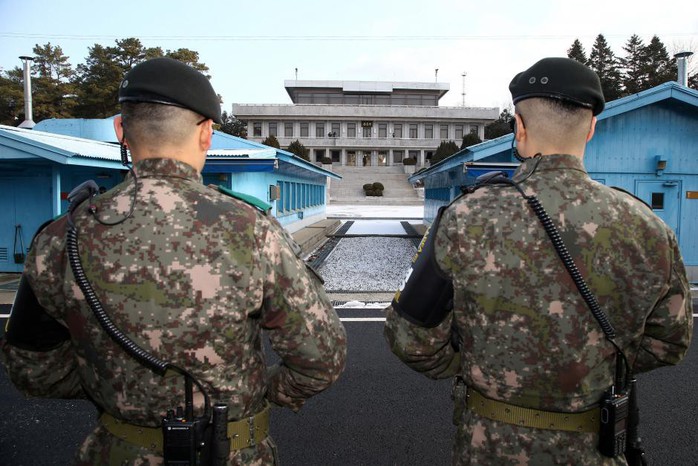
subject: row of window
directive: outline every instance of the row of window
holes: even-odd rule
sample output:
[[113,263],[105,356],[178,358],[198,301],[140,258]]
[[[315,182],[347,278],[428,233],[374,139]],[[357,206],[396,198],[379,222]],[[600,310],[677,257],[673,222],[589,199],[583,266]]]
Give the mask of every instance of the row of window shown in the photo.
[[308,207],[322,205],[325,203],[325,191],[324,186],[305,183],[279,181],[278,185],[280,189],[280,197],[277,203],[277,213],[290,213],[298,210],[302,210]]
[[[357,161],[366,160],[366,156],[370,159],[372,151],[364,151],[346,150],[346,163],[349,165],[358,165]],[[405,157],[405,150],[392,150],[393,159],[393,163],[401,163]],[[389,154],[387,151],[377,151],[377,161],[378,165],[386,165]],[[312,161],[320,161],[325,157],[326,149],[313,149],[314,159],[311,158]],[[329,151],[332,162],[341,162],[341,155],[342,151],[338,150]],[[420,150],[409,150],[407,153],[409,158],[419,159],[420,154]],[[427,158],[431,157],[433,151],[426,151]]]
[[344,105],[375,105],[398,106],[438,106],[438,97],[434,95],[408,94],[395,94],[391,95],[383,94],[351,94],[329,93],[310,93],[300,92],[296,94],[294,102],[298,104],[321,104]]
[[[445,140],[452,139],[449,135],[450,124],[441,124],[437,125],[429,123],[421,125],[417,123],[378,123],[374,126],[371,121],[363,121],[360,125],[356,122],[348,122],[343,124],[339,122],[333,122],[328,125],[324,122],[313,123],[305,122],[299,122],[299,136],[295,134],[295,122],[286,122],[282,124],[275,122],[269,122],[267,136],[279,137],[282,130],[284,138],[296,137],[307,138],[311,137],[311,131],[315,138],[336,137],[342,137],[342,129],[344,129],[344,137],[351,138],[356,138],[358,129],[363,138],[377,137],[382,138],[392,137],[399,138],[407,137],[413,139],[421,138],[428,139],[436,139],[438,133],[438,139]],[[467,132],[478,133],[479,129],[478,125],[453,124],[454,134],[453,139],[461,140]],[[262,137],[262,122],[253,122],[253,137]],[[420,125],[422,131],[420,136]]]

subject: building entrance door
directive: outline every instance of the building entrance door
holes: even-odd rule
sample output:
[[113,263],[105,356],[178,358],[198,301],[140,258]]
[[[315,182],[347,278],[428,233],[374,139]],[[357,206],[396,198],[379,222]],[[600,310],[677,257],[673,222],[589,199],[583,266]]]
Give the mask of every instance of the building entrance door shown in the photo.
[[678,239],[679,215],[679,208],[681,188],[681,183],[678,181],[637,181],[636,193],[637,197],[641,199],[649,205],[652,209],[669,227],[673,229]]
[[358,166],[357,163],[357,156],[355,151],[348,151],[347,154],[347,165],[350,166]]
[[369,152],[364,152],[366,151],[362,152],[362,165],[365,166],[371,166],[372,164],[371,157],[371,153]]
[[387,153],[382,151],[379,151],[377,157],[377,165],[380,166],[386,166],[388,157],[387,158]]
[[51,187],[51,181],[49,177],[40,175],[35,177],[16,178],[0,177],[0,272],[22,272],[23,264],[19,257],[15,258],[15,254],[21,255],[27,253],[30,242],[38,227],[52,216],[51,205],[47,195],[48,189],[40,189],[44,187]]

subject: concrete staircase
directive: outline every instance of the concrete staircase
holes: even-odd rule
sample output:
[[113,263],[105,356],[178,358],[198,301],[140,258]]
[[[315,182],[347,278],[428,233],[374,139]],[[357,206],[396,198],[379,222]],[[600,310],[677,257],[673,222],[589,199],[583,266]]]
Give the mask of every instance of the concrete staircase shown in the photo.
[[[345,205],[423,205],[423,199],[420,199],[416,191],[407,180],[408,176],[404,172],[402,165],[396,166],[360,167],[333,165],[331,170],[342,176],[342,180],[332,180],[330,188],[330,204]],[[365,196],[362,185],[380,181],[384,186],[383,197]]]

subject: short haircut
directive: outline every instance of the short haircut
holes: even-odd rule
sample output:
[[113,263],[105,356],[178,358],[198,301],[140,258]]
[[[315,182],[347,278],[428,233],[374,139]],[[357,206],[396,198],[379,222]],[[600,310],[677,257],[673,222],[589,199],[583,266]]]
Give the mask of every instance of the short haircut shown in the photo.
[[551,143],[561,146],[584,139],[585,140],[589,130],[592,117],[592,110],[563,100],[548,98],[531,98],[516,103],[517,112],[521,115],[527,130],[537,137],[542,138]]
[[178,144],[183,143],[203,117],[194,112],[177,106],[149,103],[123,102],[122,107],[122,124],[124,131],[124,138],[134,146],[145,145]]

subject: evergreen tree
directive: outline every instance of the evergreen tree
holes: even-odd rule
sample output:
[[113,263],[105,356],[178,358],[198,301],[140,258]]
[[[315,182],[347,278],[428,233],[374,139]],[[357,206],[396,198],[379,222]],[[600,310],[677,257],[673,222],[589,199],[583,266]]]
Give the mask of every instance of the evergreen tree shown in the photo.
[[69,118],[73,116],[73,110],[76,105],[75,93],[75,85],[72,81],[74,72],[60,46],[53,47],[49,42],[43,46],[36,44],[33,49],[34,57],[32,68],[32,85],[33,119],[37,122],[49,118]]
[[588,60],[584,49],[579,39],[575,39],[575,40],[571,46],[567,51],[567,57],[574,60],[586,65],[588,64]]
[[622,78],[624,95],[631,95],[647,88],[648,77],[644,68],[646,48],[641,38],[635,34],[633,34],[623,48],[626,54],[625,57],[621,58],[621,63],[623,67]]
[[21,69],[17,67],[7,72],[0,73],[0,124],[12,126],[16,126],[24,121],[23,73]]
[[647,77],[646,88],[651,88],[669,81],[676,81],[677,73],[677,66],[674,59],[670,58],[665,46],[659,38],[655,34],[645,49],[644,59],[645,58],[643,70]]
[[[221,116],[223,123],[220,125],[219,130],[225,133],[245,139],[247,138],[247,124],[243,121],[237,119],[232,116],[225,111],[223,111]],[[278,148],[280,146],[275,146]]]
[[[118,113],[120,109],[118,102],[118,88],[123,77],[133,64],[137,63],[137,58],[127,56],[125,50],[120,50],[116,47],[106,47],[96,44],[88,49],[89,53],[84,64],[78,64],[76,78],[76,93],[78,97],[78,105],[76,109],[76,116],[86,118],[106,118]],[[130,52],[134,52],[133,43],[129,43]],[[139,56],[144,57],[144,52],[136,51]]]
[[262,141],[262,144],[272,147],[280,149],[280,145],[278,140],[274,135],[270,135]]
[[[687,83],[688,87],[698,90],[698,73],[694,73],[694,74],[688,76]],[[2,94],[0,91],[0,95]]]
[[596,72],[600,79],[604,98],[608,102],[615,100],[621,96],[621,78],[618,61],[602,34],[598,34],[589,57],[589,61],[588,65]]
[[431,163],[432,165],[454,154],[459,151],[458,145],[453,141],[442,141],[431,158]]
[[461,150],[471,146],[477,144],[481,143],[482,141],[479,137],[476,132],[470,132],[463,137],[461,146],[460,147]]
[[511,128],[510,123],[514,118],[511,107],[502,110],[497,120],[485,126],[484,131],[485,139],[492,139],[514,132]]
[[287,151],[294,153],[297,156],[309,162],[309,150],[298,140],[294,141],[288,146]]
[[145,48],[138,38],[128,38],[115,41],[115,46],[106,47],[96,44],[88,49],[89,53],[84,64],[78,65],[75,82],[77,84],[76,91],[79,104],[76,110],[77,116],[88,118],[104,118],[117,114],[120,110],[118,102],[118,88],[125,74],[135,65],[148,59],[165,56],[179,60],[205,73],[209,70],[206,65],[198,62],[198,52],[187,49],[181,49],[163,52],[162,47]]

